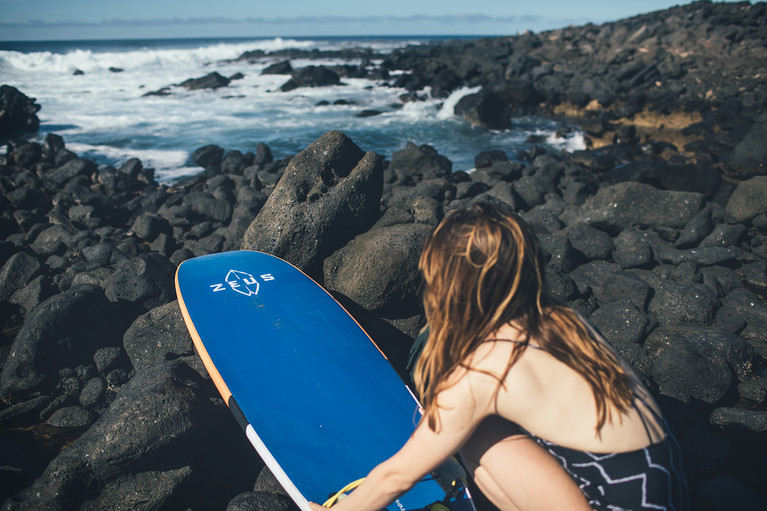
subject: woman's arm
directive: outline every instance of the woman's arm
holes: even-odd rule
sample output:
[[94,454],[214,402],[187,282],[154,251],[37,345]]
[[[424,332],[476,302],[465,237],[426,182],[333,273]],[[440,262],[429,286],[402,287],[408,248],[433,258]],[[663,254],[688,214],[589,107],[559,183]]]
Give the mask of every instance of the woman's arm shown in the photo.
[[[437,401],[440,406],[438,414],[439,426],[436,432],[428,428],[427,421],[422,420],[411,437],[397,453],[373,469],[362,484],[348,496],[332,508],[337,511],[377,511],[384,508],[399,496],[407,491],[426,475],[433,471],[459,450],[472,434],[479,423],[488,413],[487,401],[476,395],[476,388],[472,389],[471,378],[465,375],[457,383],[440,393]],[[323,509],[314,503],[312,508],[318,510]]]

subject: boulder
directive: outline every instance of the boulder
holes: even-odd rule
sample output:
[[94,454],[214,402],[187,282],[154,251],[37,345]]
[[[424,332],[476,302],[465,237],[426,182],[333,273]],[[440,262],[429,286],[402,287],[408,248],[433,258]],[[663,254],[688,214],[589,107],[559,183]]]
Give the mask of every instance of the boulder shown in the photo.
[[206,169],[218,169],[221,163],[224,153],[224,149],[218,146],[210,144],[211,145],[206,145],[199,148],[193,153],[192,160],[198,165]]
[[[158,509],[175,492],[179,485],[189,474],[189,466],[201,436],[209,429],[215,410],[210,400],[198,396],[202,382],[199,376],[183,363],[176,361],[150,367],[138,372],[120,391],[116,399],[98,421],[50,463],[40,478],[25,490],[7,500],[4,506],[6,510],[47,509],[52,510],[77,509],[100,509],[102,504],[117,504],[120,497],[136,503],[140,509]],[[116,509],[133,508],[121,501]],[[132,487],[134,494],[127,490]]]
[[321,65],[319,66],[309,66],[293,71],[291,79],[280,87],[279,91],[287,92],[300,87],[317,87],[339,85],[340,81],[339,75],[327,67]]
[[124,328],[124,319],[119,316],[118,309],[106,299],[102,290],[96,286],[83,285],[70,288],[67,292],[53,296],[38,306],[27,318],[12,345],[10,355],[3,367],[0,376],[0,396],[5,403],[13,403],[28,399],[37,394],[51,391],[58,380],[58,372],[60,368],[91,364],[94,351],[105,346],[119,346]]
[[87,177],[91,176],[96,169],[96,165],[90,160],[83,158],[74,158],[61,165],[50,170],[44,173],[43,178],[51,182],[55,187],[60,187],[72,179],[79,176],[83,176]]
[[686,192],[664,191],[643,183],[626,182],[613,185],[600,189],[597,194],[586,201],[583,205],[566,209],[560,218],[568,225],[580,222],[587,224],[609,233],[618,233],[631,227],[648,228],[682,228],[703,209],[703,197],[700,193]]
[[757,119],[748,134],[737,144],[727,160],[728,172],[735,177],[743,179],[758,175],[767,175],[767,113],[762,113]]
[[393,153],[387,172],[393,172],[398,184],[411,185],[427,179],[449,177],[452,170],[452,163],[445,157],[441,155],[432,147],[428,145],[417,146],[409,141],[406,147]]
[[467,95],[460,99],[454,108],[454,114],[461,117],[473,125],[492,130],[502,130],[511,128],[511,118],[509,108],[503,99],[492,91],[483,88],[480,92]]
[[327,288],[341,293],[366,309],[381,314],[386,317],[401,317],[404,312],[418,312],[418,287],[420,280],[418,269],[418,261],[427,235],[433,228],[428,225],[412,223],[396,225],[372,230],[358,236],[324,261],[324,281]]
[[752,372],[753,362],[753,349],[746,341],[736,335],[709,327],[691,326],[676,326],[656,329],[647,338],[645,345],[652,359],[652,378],[660,386],[660,393],[688,403],[693,399],[711,405],[718,403],[733,389],[738,379],[744,379]]
[[189,90],[212,89],[228,86],[231,80],[223,76],[216,72],[213,72],[203,77],[186,80],[179,85]]
[[174,301],[153,309],[136,319],[126,332],[123,338],[123,345],[134,368],[138,369],[170,360],[194,354],[194,348],[177,301]]
[[41,107],[36,104],[36,99],[28,97],[14,87],[7,85],[2,85],[0,88],[0,139],[7,139],[21,134],[25,132],[36,132],[39,128],[39,121],[37,114]]
[[333,131],[327,133],[292,159],[285,172],[259,213],[246,232],[242,244],[242,249],[263,251],[286,259],[298,267],[305,270],[315,267],[328,255],[368,227],[377,218],[382,190],[382,158],[371,152],[365,153],[341,132]]
[[289,60],[285,60],[270,65],[265,68],[261,73],[263,75],[277,74],[280,75],[284,74],[289,75],[293,73],[293,69]]
[[730,221],[735,222],[746,222],[767,211],[767,176],[757,176],[751,178],[746,181],[739,183],[728,200],[725,209],[725,213]]
[[8,259],[0,270],[0,300],[7,300],[14,293],[24,288],[41,270],[42,266],[37,259],[23,252],[17,252]]
[[148,310],[166,304],[175,298],[173,283],[175,268],[167,259],[155,253],[139,255],[123,261],[105,283],[104,290],[107,297],[112,302],[126,301],[141,309]]

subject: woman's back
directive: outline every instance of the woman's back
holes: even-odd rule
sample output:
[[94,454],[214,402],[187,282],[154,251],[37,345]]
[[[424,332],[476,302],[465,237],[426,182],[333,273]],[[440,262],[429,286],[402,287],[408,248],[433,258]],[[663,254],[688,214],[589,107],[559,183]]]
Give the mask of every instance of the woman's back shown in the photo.
[[[533,338],[529,346],[509,371],[498,393],[496,404],[499,415],[517,424],[532,434],[562,446],[584,451],[605,453],[636,450],[660,441],[666,436],[663,426],[658,420],[657,406],[638,381],[632,382],[637,397],[632,408],[623,416],[613,406],[609,408],[609,419],[597,435],[597,411],[592,388],[581,375],[545,351]],[[477,350],[471,362],[472,368],[495,375],[488,383],[498,385],[497,377],[503,374],[513,349],[518,349],[522,338],[518,331],[508,325],[497,332],[497,341],[488,341]],[[647,406],[653,407],[654,413]]]

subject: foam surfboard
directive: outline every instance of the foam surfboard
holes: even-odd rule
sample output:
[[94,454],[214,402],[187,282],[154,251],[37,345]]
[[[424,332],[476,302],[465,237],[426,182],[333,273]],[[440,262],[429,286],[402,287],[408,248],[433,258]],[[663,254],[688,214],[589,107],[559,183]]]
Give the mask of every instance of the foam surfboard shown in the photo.
[[[216,386],[260,456],[302,511],[310,511],[307,500],[321,503],[349,483],[365,476],[373,467],[396,452],[410,436],[420,416],[416,399],[365,331],[327,291],[291,264],[271,255],[250,251],[236,251],[193,258],[182,263],[176,272],[176,290],[181,310],[198,352]],[[390,511],[416,511],[441,500],[450,511],[475,511],[470,494],[459,479],[448,481],[428,476],[386,509]]]

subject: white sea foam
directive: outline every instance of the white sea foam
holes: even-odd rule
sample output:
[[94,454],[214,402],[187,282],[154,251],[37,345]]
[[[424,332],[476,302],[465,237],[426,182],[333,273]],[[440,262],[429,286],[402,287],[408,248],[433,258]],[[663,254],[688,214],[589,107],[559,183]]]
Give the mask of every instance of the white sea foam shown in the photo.
[[465,87],[453,91],[443,102],[438,114],[438,118],[443,119],[447,119],[454,116],[454,109],[457,103],[465,96],[479,92],[482,88],[478,86],[473,88]]
[[[372,150],[387,157],[409,142],[431,145],[454,163],[454,169],[471,169],[475,153],[490,149],[499,149],[511,153],[526,146],[526,138],[533,132],[545,138],[550,145],[567,151],[584,147],[583,136],[576,133],[563,140],[553,138],[557,124],[534,119],[514,120],[512,130],[490,131],[468,125],[453,114],[454,105],[465,95],[477,92],[480,88],[465,88],[454,92],[447,98],[432,98],[428,89],[418,93],[426,99],[401,105],[398,97],[406,91],[375,80],[343,77],[341,86],[296,89],[285,93],[277,90],[290,77],[283,75],[261,75],[261,71],[275,59],[264,59],[251,63],[232,60],[247,51],[292,48],[336,49],[362,45],[361,41],[307,41],[275,39],[246,42],[201,43],[183,48],[152,45],[145,48],[101,48],[93,44],[74,50],[28,52],[0,51],[0,70],[4,83],[11,84],[40,103],[41,138],[48,132],[60,133],[71,150],[82,151],[100,163],[118,164],[135,155],[148,167],[154,167],[160,180],[200,170],[189,164],[189,155],[201,145],[216,144],[228,150],[254,151],[259,142],[266,142],[278,158],[296,153],[328,130],[342,130],[365,150]],[[176,85],[189,78],[197,78],[215,71],[226,77],[239,73],[245,76],[220,89],[190,91]],[[364,41],[368,46],[385,51],[417,41]],[[170,95],[145,97],[146,93],[169,87]],[[321,62],[299,59],[291,61],[294,68]],[[365,110],[377,110],[382,113],[367,118],[356,115]],[[85,74],[73,75],[74,69],[81,69]],[[335,104],[342,99],[348,104]]]

